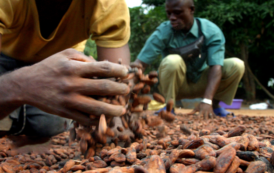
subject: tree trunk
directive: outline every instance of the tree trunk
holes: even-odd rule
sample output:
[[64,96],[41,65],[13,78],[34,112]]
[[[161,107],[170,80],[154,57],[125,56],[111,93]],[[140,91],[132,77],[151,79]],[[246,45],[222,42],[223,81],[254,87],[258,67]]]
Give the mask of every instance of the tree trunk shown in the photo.
[[248,54],[249,54],[247,46],[242,42],[240,45],[241,53],[241,58],[244,62],[246,67],[245,69],[245,73],[243,77],[243,82],[246,93],[247,100],[255,100],[256,96],[256,88],[254,80],[251,73],[248,70],[249,65],[248,62]]

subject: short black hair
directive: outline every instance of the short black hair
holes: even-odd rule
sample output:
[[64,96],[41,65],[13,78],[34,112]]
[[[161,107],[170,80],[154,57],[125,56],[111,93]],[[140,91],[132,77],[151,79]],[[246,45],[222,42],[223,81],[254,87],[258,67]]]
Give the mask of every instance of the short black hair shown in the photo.
[[169,1],[181,1],[185,3],[183,4],[186,4],[190,7],[194,6],[194,1],[192,0],[166,0],[166,2]]

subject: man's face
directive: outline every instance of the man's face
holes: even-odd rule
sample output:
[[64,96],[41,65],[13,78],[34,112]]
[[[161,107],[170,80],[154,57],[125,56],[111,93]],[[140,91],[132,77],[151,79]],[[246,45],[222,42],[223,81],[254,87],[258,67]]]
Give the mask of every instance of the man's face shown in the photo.
[[166,3],[166,10],[167,16],[169,19],[171,23],[173,29],[178,30],[183,30],[184,32],[188,32],[191,28],[193,24],[194,16],[193,18],[194,11],[194,7],[190,7],[192,6],[188,4],[190,3],[184,3],[185,0],[167,0]]

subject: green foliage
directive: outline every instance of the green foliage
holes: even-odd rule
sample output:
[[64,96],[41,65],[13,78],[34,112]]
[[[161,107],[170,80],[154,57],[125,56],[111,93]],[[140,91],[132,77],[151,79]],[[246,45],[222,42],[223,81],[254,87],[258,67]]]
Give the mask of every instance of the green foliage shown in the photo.
[[165,2],[165,0],[143,0],[143,4],[144,4],[152,6],[160,6],[164,4]]
[[[164,6],[158,6],[149,10],[149,7],[140,7],[130,8],[131,22],[131,35],[129,43],[130,48],[131,52],[131,61],[134,61],[141,50],[145,43],[148,38],[161,23],[167,19],[164,8]],[[147,70],[157,69],[161,59],[160,56],[159,57]],[[148,13],[145,12],[148,11]]]

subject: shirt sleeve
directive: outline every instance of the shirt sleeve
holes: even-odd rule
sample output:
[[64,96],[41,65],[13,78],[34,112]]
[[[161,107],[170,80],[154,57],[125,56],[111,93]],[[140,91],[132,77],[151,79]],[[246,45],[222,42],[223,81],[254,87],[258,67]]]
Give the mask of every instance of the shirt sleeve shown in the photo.
[[14,11],[13,7],[12,9],[12,4],[10,0],[3,0],[5,1],[0,1],[0,34],[2,34],[3,36],[4,31],[5,30],[3,29],[10,28],[13,22],[14,14],[15,16]]
[[218,65],[224,66],[223,65],[225,54],[225,38],[222,32],[218,26],[212,23],[210,24],[212,25],[206,27],[208,28],[206,35],[207,39],[206,43],[207,49],[207,54],[208,60],[207,62],[209,66]]
[[151,64],[162,52],[165,48],[166,47],[165,42],[163,37],[164,35],[168,38],[167,33],[164,32],[161,26],[159,26],[148,39],[145,44],[141,51],[137,57],[139,60],[147,64]]
[[130,37],[130,23],[129,10],[124,0],[98,0],[96,5],[95,10],[91,19],[90,28],[91,39],[95,40],[96,44],[101,47],[115,48],[124,46],[128,41]]

